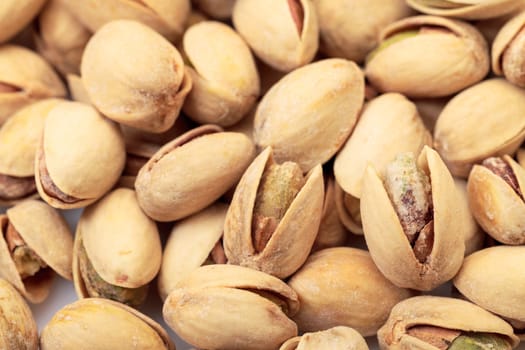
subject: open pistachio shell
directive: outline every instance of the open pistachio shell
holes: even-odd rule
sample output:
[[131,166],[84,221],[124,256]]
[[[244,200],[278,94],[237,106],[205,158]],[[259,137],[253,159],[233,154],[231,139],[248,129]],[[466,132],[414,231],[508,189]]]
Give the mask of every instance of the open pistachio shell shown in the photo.
[[251,350],[276,349],[286,340],[297,335],[297,325],[288,318],[297,312],[299,305],[296,293],[282,281],[262,272],[235,265],[207,265],[195,270],[179,283],[178,288],[170,293],[163,306],[164,319],[181,338],[195,347],[207,349],[240,349]]
[[[431,290],[443,283],[453,278],[459,269],[463,260],[465,247],[464,242],[465,231],[463,227],[464,223],[458,219],[457,212],[463,208],[458,205],[458,194],[452,176],[438,154],[433,150],[425,146],[418,159],[418,168],[424,172],[430,179],[432,222],[427,223],[432,231],[424,245],[430,245],[430,251],[424,252],[424,257],[416,256],[416,245],[412,246],[403,227],[397,212],[382,179],[372,167],[368,167],[364,179],[361,201],[361,213],[365,238],[372,258],[382,273],[397,286],[421,290]],[[413,191],[407,187],[402,191]]]
[[464,19],[469,20],[477,20],[498,17],[514,11],[523,6],[523,2],[519,0],[496,0],[492,1],[478,0],[407,0],[407,4],[413,8],[423,13],[434,15]]
[[336,156],[334,164],[334,174],[338,183],[344,191],[357,198],[361,198],[362,182],[362,177],[368,165],[373,165],[378,172],[382,175],[387,164],[392,161],[396,154],[404,152],[412,152],[418,155],[424,146],[432,144],[432,137],[422,122],[415,105],[399,93],[387,93],[376,98],[365,105],[355,129],[345,144]]
[[[295,272],[305,261],[311,249],[319,228],[322,212],[324,192],[322,169],[320,165],[314,167],[306,177],[306,181],[292,201],[262,250],[257,249],[254,239],[255,229],[253,225],[255,212],[256,198],[263,174],[267,168],[274,164],[272,149],[269,147],[262,152],[252,163],[245,172],[236,188],[224,225],[224,249],[230,263],[257,269],[280,278],[286,278]],[[281,197],[276,195],[272,199],[278,202]]]
[[26,26],[40,10],[46,1],[47,0],[5,0],[0,3],[0,44],[10,39]]
[[241,133],[223,132],[218,126],[206,125],[192,130],[163,146],[148,162],[139,172],[135,185],[139,202],[145,213],[156,221],[170,221],[177,220],[195,213],[211,204],[236,183],[253,158],[255,150],[252,142]]
[[366,76],[372,85],[381,92],[399,92],[411,97],[418,97],[422,98],[447,96],[455,93],[482,80],[489,70],[489,55],[487,45],[482,35],[472,26],[465,22],[434,16],[416,16],[403,19],[390,25],[382,32],[380,46],[368,56],[366,67]]
[[[434,146],[448,166],[453,175],[466,178],[473,164],[481,162],[485,158],[507,154],[513,154],[519,147],[525,138],[525,120],[522,116],[525,110],[525,91],[503,79],[489,79],[473,86],[463,91],[450,100],[441,113],[436,124],[434,134]],[[505,119],[505,123],[500,122]]]
[[256,56],[269,65],[279,70],[288,72],[312,61],[318,49],[319,32],[316,13],[312,1],[302,0],[267,0],[263,2],[248,0],[237,0],[233,10],[232,20],[235,28],[244,39],[254,52]]
[[326,59],[302,67],[288,74],[271,88],[263,98],[258,106],[254,122],[254,139],[260,148],[272,146],[276,162],[293,161],[298,163],[305,173],[316,165],[326,162],[339,150],[353,130],[364,101],[364,80],[362,72],[355,63],[341,59]]
[[351,232],[358,235],[362,235],[363,231],[360,210],[360,199],[352,196],[345,192],[336,182],[335,185],[335,199],[336,209],[339,217],[344,226]]
[[380,347],[385,350],[410,349],[435,350],[440,348],[415,336],[414,329],[420,327],[430,328],[437,332],[441,331],[446,332],[447,330],[456,331],[458,335],[464,332],[470,335],[478,333],[488,333],[499,337],[509,343],[510,347],[515,348],[520,340],[514,335],[512,327],[505,321],[478,306],[467,301],[452,298],[432,296],[418,296],[402,301],[394,307],[387,322],[378,330],[378,338]]
[[212,251],[220,241],[223,234],[224,221],[228,207],[225,203],[217,203],[195,214],[180,221],[175,225],[171,232],[164,249],[161,267],[158,278],[158,287],[161,298],[165,300],[168,294],[174,289],[178,282],[182,280],[194,270],[206,263],[209,258]]
[[113,122],[104,118],[92,107],[83,103],[64,101],[56,105],[49,113],[46,119],[40,147],[35,158],[35,178],[39,195],[53,207],[64,209],[84,207],[102,197],[117,181],[123,169],[125,160],[125,147],[121,132]]
[[42,331],[40,339],[40,350],[71,349],[85,350],[96,349],[105,350],[121,348],[126,349],[142,349],[175,350],[175,346],[164,329],[156,322],[137,311],[124,305],[110,300],[95,298],[90,298],[77,301],[64,307],[56,313]]
[[212,0],[193,0],[192,3],[199,9],[204,13],[212,18],[221,20],[225,20],[231,17],[236,0],[224,0],[220,1]]
[[364,338],[355,330],[349,327],[339,326],[322,331],[311,333],[306,333],[301,336],[290,339],[281,346],[279,350],[368,350],[367,344]]
[[191,65],[188,69],[192,78],[193,86],[184,103],[183,110],[191,118],[200,123],[211,123],[226,126],[233,125],[244,117],[253,106],[259,94],[260,87],[258,74],[253,57],[248,46],[238,34],[230,27],[219,22],[205,21],[191,27],[185,32],[183,40],[185,53]]
[[0,348],[14,350],[38,350],[38,333],[37,326],[30,309],[24,300],[13,286],[5,280],[0,279]]

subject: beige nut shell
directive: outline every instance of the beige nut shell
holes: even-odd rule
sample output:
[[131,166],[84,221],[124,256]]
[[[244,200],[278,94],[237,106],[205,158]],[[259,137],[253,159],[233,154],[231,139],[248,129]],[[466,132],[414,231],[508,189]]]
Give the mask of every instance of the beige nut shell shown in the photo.
[[335,182],[335,199],[336,209],[339,217],[344,226],[352,233],[358,235],[362,235],[363,231],[360,213],[360,199],[352,196],[348,194]]
[[523,2],[519,0],[497,0],[493,1],[475,0],[446,0],[452,4],[463,5],[464,7],[444,9],[433,7],[424,3],[425,0],[407,0],[408,5],[420,12],[433,15],[463,19],[468,20],[478,20],[499,17],[517,10],[523,5]]
[[364,338],[355,330],[353,328],[341,326],[337,326],[326,330],[312,333],[306,333],[301,336],[290,339],[281,346],[279,350],[368,350],[367,344]]
[[457,216],[460,221],[464,223],[463,227],[465,235],[465,256],[469,255],[474,252],[482,248],[485,242],[486,237],[485,233],[478,224],[471,211],[469,204],[467,185],[467,180],[456,178],[454,180],[458,195],[458,209]]
[[0,3],[0,44],[8,40],[24,28],[40,10],[46,1],[47,0],[5,0]]

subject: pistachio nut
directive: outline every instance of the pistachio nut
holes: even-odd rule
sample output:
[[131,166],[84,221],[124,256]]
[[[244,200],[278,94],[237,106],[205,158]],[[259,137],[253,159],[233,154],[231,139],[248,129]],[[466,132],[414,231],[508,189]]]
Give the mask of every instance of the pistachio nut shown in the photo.
[[42,57],[30,50],[19,46],[11,45],[1,45],[0,51],[0,125],[4,123],[13,113],[25,106],[42,99],[56,97],[63,97],[67,94],[65,88],[59,77],[52,68]]
[[502,79],[489,79],[463,91],[450,100],[441,113],[437,121],[434,132],[434,145],[453,175],[466,178],[474,163],[478,163],[488,157],[514,153],[519,147],[525,138],[525,120],[522,116],[525,110],[525,91]]
[[317,165],[305,177],[297,163],[291,162],[278,163],[274,161],[272,150],[269,146],[258,156],[247,169],[237,186],[225,220],[224,229],[224,249],[229,263],[248,267],[265,272],[280,278],[286,278],[295,272],[306,260],[317,235],[322,215],[324,195],[323,175],[321,166]]
[[465,249],[465,256],[469,255],[474,252],[482,248],[485,242],[486,237],[485,233],[478,224],[471,211],[469,204],[467,185],[467,180],[455,178],[454,181],[459,197],[457,202],[459,209],[457,213],[458,220],[464,223],[463,227],[465,236],[464,235]]
[[364,101],[364,80],[362,72],[355,63],[341,59],[325,59],[300,68],[288,74],[271,88],[263,98],[258,106],[254,122],[254,139],[261,149],[270,145],[273,149],[276,162],[293,161],[299,164],[305,173],[316,165],[328,161],[342,146],[352,131]]
[[222,132],[221,128],[211,125],[206,125],[191,130],[163,146],[142,168],[138,173],[135,185],[140,206],[148,216],[158,221],[174,221],[185,217],[197,212],[211,204],[237,182],[253,158],[255,150],[252,142],[244,134],[229,132]]
[[416,10],[423,13],[428,14],[470,20],[475,20],[499,17],[517,10],[524,4],[521,0],[493,0],[489,1],[483,0],[407,0],[407,4]]
[[110,300],[97,298],[88,298],[79,300],[65,306],[56,313],[42,330],[40,340],[40,350],[72,349],[83,350],[98,349],[102,350],[117,349],[142,349],[175,350],[175,346],[164,329],[158,323],[141,313],[125,305]]
[[23,29],[37,14],[40,11],[46,0],[3,0],[0,4],[0,43],[6,42]]
[[335,199],[336,209],[339,217],[344,226],[352,233],[358,235],[362,235],[363,233],[362,223],[360,209],[360,199],[352,196],[344,191],[336,182],[335,185]]
[[365,239],[372,258],[382,273],[394,284],[400,287],[428,291],[453,278],[460,267],[465,253],[465,223],[459,220],[458,212],[465,208],[458,204],[459,197],[453,178],[437,152],[425,146],[417,160],[412,153],[400,153],[386,168],[384,177],[380,176],[372,166],[368,167],[364,178],[361,202],[361,212]]
[[170,293],[163,306],[163,316],[168,325],[184,340],[196,348],[215,350],[221,349],[256,350],[276,349],[286,340],[297,335],[297,326],[289,317],[293,316],[299,308],[297,294],[282,281],[270,275],[244,267],[232,265],[208,265],[196,269],[178,284],[178,288]]
[[431,296],[417,296],[402,301],[393,308],[388,320],[378,331],[378,338],[380,347],[385,350],[408,349],[449,350],[479,349],[510,350],[518,345],[519,339],[514,335],[512,327],[505,321],[476,305],[464,300],[445,297]]
[[344,191],[357,198],[361,198],[362,184],[362,178],[368,165],[373,165],[378,172],[383,175],[387,164],[399,153],[408,152],[419,154],[423,146],[432,144],[432,137],[424,125],[414,104],[399,93],[387,93],[376,98],[366,104],[361,114],[358,122],[352,134],[336,156],[334,164],[334,174],[338,183]]
[[367,55],[378,43],[378,38],[381,30],[391,23],[408,16],[413,12],[406,4],[405,0],[374,0],[370,1],[348,0],[313,0],[319,23],[320,39],[320,50],[331,57],[340,57],[362,63]]
[[64,209],[84,207],[94,202],[108,192],[118,180],[125,163],[125,147],[121,132],[115,124],[102,116],[91,106],[78,102],[63,101],[50,110],[46,119],[40,145],[35,158],[35,178],[38,191],[41,197],[53,207]]
[[47,99],[24,107],[17,112],[9,119],[6,122],[0,130],[0,205],[12,205],[24,199],[38,197],[34,175],[34,160],[44,126],[46,116],[51,109],[61,101],[57,99]]
[[248,44],[258,58],[276,69],[287,72],[304,65],[312,61],[318,49],[319,31],[316,14],[312,0],[267,0],[263,2],[251,0],[237,0],[233,9],[232,19],[235,28]]
[[412,102],[414,102],[426,128],[433,134],[436,122],[439,116],[443,109],[450,99],[448,98],[430,98],[428,99],[416,99]]
[[508,81],[521,87],[525,87],[525,59],[521,56],[525,46],[525,11],[520,13],[506,23],[497,34],[492,47],[492,69],[496,75],[503,75]]
[[350,327],[338,326],[322,331],[310,333],[306,333],[301,336],[292,338],[288,340],[281,346],[279,350],[367,350],[369,349],[365,340],[357,331]]
[[186,115],[201,124],[210,123],[225,126],[233,125],[243,118],[253,106],[259,94],[259,78],[253,57],[248,46],[238,34],[230,27],[223,23],[211,21],[204,21],[189,28],[185,33],[183,39],[184,52],[189,62],[188,70],[190,74],[193,86],[184,102],[183,109]]
[[72,274],[71,267],[72,263],[73,239],[69,228],[63,217],[55,210],[43,202],[35,200],[26,200],[7,210],[6,215],[0,216],[0,221],[2,236],[0,240],[0,277],[8,281],[26,298],[33,303],[40,303],[47,298],[55,272],[66,279],[71,280]]
[[92,34],[80,23],[76,19],[59,0],[50,0],[46,5],[36,20],[34,26],[34,36],[36,45],[38,52],[63,74],[79,74],[82,55],[84,48]]
[[507,154],[502,157],[491,157],[486,159],[479,165],[474,165],[468,179],[468,198],[472,214],[480,225],[491,237],[504,244],[515,245],[525,244],[525,203],[523,197],[523,189],[525,189],[525,170]]
[[82,80],[93,104],[107,117],[120,123],[151,132],[162,132],[172,127],[178,116],[184,100],[191,88],[191,77],[186,73],[183,60],[177,49],[167,40],[146,25],[131,20],[118,20],[109,23],[100,28],[89,41],[82,56],[81,71]]
[[291,278],[288,284],[298,295],[301,305],[299,312],[293,317],[301,332],[312,332],[322,330],[341,325],[354,328],[363,336],[369,336],[375,334],[378,328],[386,321],[392,307],[400,301],[411,296],[411,292],[406,289],[398,288],[385,278],[376,267],[368,252],[360,249],[345,247],[337,247],[322,250],[310,255],[306,262]]
[[219,1],[213,0],[192,0],[193,5],[195,6],[208,16],[215,19],[222,20],[226,20],[231,18],[233,10],[236,0],[223,0]]
[[14,287],[4,279],[0,279],[0,348],[14,350],[38,350],[38,334],[37,325],[34,319],[30,308]]
[[165,300],[169,293],[174,290],[178,282],[182,280],[194,270],[203,265],[212,264],[223,264],[227,262],[221,240],[223,233],[224,222],[228,206],[222,203],[216,203],[199,212],[176,223],[169,236],[163,252],[162,262],[158,278],[158,289],[162,300]]
[[379,46],[368,55],[366,65],[366,76],[372,85],[380,91],[385,92],[399,92],[411,97],[423,98],[448,96],[457,92],[482,80],[489,71],[489,54],[485,40],[475,27],[465,22],[434,16],[416,16],[406,18],[391,24],[381,34]]
[[[106,24],[112,21],[124,19],[137,21],[142,23],[153,29],[172,42],[176,42],[182,35],[186,21],[189,15],[191,7],[190,0],[84,0],[60,0],[75,16],[81,23],[93,32],[97,31]],[[147,49],[141,53],[146,53]]]
[[67,74],[66,77],[67,82],[70,94],[73,101],[81,102],[87,104],[92,104],[84,85],[80,76],[75,74]]

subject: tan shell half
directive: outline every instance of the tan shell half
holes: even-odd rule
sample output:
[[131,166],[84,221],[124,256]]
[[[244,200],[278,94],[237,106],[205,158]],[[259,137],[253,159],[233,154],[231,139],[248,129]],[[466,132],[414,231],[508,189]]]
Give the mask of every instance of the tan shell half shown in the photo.
[[297,335],[297,326],[289,317],[297,312],[299,305],[296,293],[282,281],[262,272],[235,265],[208,265],[196,269],[180,283],[178,288],[170,293],[163,306],[164,319],[181,338],[195,347],[209,349],[239,349],[252,350],[277,349],[284,341]]
[[325,59],[300,68],[288,74],[271,88],[263,98],[258,106],[254,122],[254,139],[261,149],[270,145],[273,149],[276,162],[293,161],[299,164],[304,172],[329,160],[342,146],[352,131],[356,122],[364,101],[364,79],[360,68],[353,62],[341,59]]
[[301,336],[290,339],[281,346],[279,350],[367,350],[369,349],[365,340],[357,331],[350,327],[338,326],[326,330],[312,333],[306,333]]
[[232,19],[235,28],[254,52],[256,56],[269,65],[279,70],[289,72],[312,61],[318,49],[319,32],[316,13],[312,1],[302,0],[267,0],[263,2],[247,0],[237,0],[233,10]]
[[3,0],[0,5],[0,43],[6,42],[19,32],[35,17],[47,0]]
[[253,158],[256,149],[250,139],[240,133],[224,132],[218,126],[206,125],[192,130],[163,146],[148,162],[139,172],[135,185],[140,206],[152,219],[159,221],[170,221],[177,220],[197,212],[211,204],[236,183]]
[[311,249],[317,234],[321,218],[324,198],[324,189],[322,168],[319,164],[308,173],[305,184],[297,194],[266,245],[262,251],[258,253],[254,247],[252,236],[252,228],[253,214],[258,188],[264,171],[268,164],[274,162],[272,148],[267,148],[255,159],[245,172],[237,186],[225,220],[224,229],[224,248],[229,263],[248,267],[259,270],[283,279],[291,275],[304,263]]
[[525,83],[523,80],[523,66],[524,62],[521,54],[523,47],[522,31],[525,25],[525,11],[515,16],[511,19],[501,28],[493,42],[492,49],[492,69],[495,74],[500,76],[503,75],[511,82],[519,86],[523,87]]
[[175,346],[164,329],[152,319],[133,309],[124,305],[110,300],[94,298],[79,300],[64,307],[56,313],[42,331],[40,339],[40,350],[67,349],[90,350],[88,349],[134,349],[175,350]]
[[431,290],[454,277],[461,266],[463,260],[465,248],[464,241],[465,231],[463,222],[459,220],[457,214],[462,208],[458,203],[458,194],[452,176],[438,154],[433,150],[425,146],[418,159],[418,167],[429,176],[431,185],[433,220],[433,242],[431,251],[423,264],[416,257],[412,247],[404,232],[397,214],[387,192],[380,176],[371,166],[367,168],[363,184],[363,191],[361,199],[361,213],[365,239],[372,258],[382,273],[397,286],[421,290]]
[[335,199],[336,209],[339,217],[344,226],[351,232],[358,235],[362,235],[363,231],[360,210],[360,199],[352,196],[346,193],[336,182],[335,185]]
[[[55,272],[66,279],[72,280],[72,273],[71,268],[72,264],[73,242],[72,234],[64,218],[54,209],[43,202],[35,200],[27,200],[7,210],[7,215],[1,216],[2,234],[2,239],[0,239],[0,274],[13,285],[26,298],[32,303],[40,303],[47,298]],[[5,227],[9,221],[12,224],[26,243],[49,267],[43,269],[34,276],[22,280],[11,257],[4,237]]]
[[[489,79],[473,86],[463,91],[450,100],[441,113],[436,124],[434,134],[434,145],[453,175],[466,178],[473,164],[479,162],[488,157],[514,153],[519,147],[525,138],[525,120],[522,116],[525,111],[525,91],[503,79]],[[500,122],[505,119],[505,123]]]
[[431,326],[468,332],[475,332],[492,333],[504,336],[515,348],[520,340],[515,336],[512,328],[507,322],[476,305],[464,300],[445,297],[429,296],[417,296],[401,302],[394,307],[386,324],[378,330],[379,345],[383,350],[411,349],[434,350],[438,348],[406,333],[411,327],[423,326]]
[[523,6],[523,2],[519,0],[496,0],[492,1],[478,0],[446,0],[446,2],[450,4],[449,8],[440,8],[432,5],[432,2],[428,0],[407,0],[407,4],[413,8],[423,13],[434,15],[470,20],[477,20],[498,17],[515,11]]
[[174,290],[178,282],[182,280],[194,270],[201,266],[205,263],[214,247],[221,238],[223,234],[224,221],[228,207],[225,203],[216,203],[201,211],[176,223],[169,236],[164,249],[161,267],[158,278],[158,287],[160,295],[163,301],[171,291]]
[[185,32],[183,40],[184,46],[184,52],[192,65],[187,69],[192,78],[193,84],[192,88],[185,100],[183,108],[186,115],[201,124],[208,123],[217,124],[221,126],[230,126],[241,120],[249,111],[255,103],[260,91],[260,82],[254,59],[247,44],[242,39],[231,27],[219,22],[205,21],[191,27]]
[[379,327],[386,321],[392,307],[400,301],[411,296],[411,292],[406,289],[398,288],[385,278],[376,267],[368,252],[360,249],[343,247],[325,249],[312,254],[298,272],[295,273],[289,281],[289,286],[298,294],[301,305],[299,312],[293,317],[301,332],[312,332],[322,330],[341,325],[354,328],[363,336],[374,335]]
[[38,329],[30,308],[14,287],[5,280],[0,279],[0,348],[4,349],[21,350],[38,350]]
[[362,178],[368,165],[372,165],[382,176],[386,166],[398,153],[407,152],[420,153],[424,145],[432,145],[432,136],[425,127],[422,120],[417,111],[416,105],[399,93],[387,93],[376,98],[366,104],[360,116],[359,121],[348,140],[336,156],[334,164],[334,174],[338,183],[344,191],[357,198],[361,198],[362,184]]
[[414,33],[389,45],[385,44],[372,53],[367,60],[365,72],[368,79],[373,86],[380,91],[387,92],[398,92],[410,97],[416,97],[423,98],[448,96],[457,92],[482,80],[489,71],[489,55],[487,45],[482,35],[472,26],[465,22],[434,16],[415,16],[406,18],[391,24],[381,33],[380,42],[384,42],[398,34],[415,31]]
[[454,279],[454,286],[468,299],[487,310],[509,319],[525,322],[525,272],[521,265],[525,255],[525,246],[495,246],[478,251],[466,257],[462,267]]
[[463,226],[465,237],[465,256],[469,255],[474,252],[482,248],[485,242],[486,235],[476,221],[470,209],[467,188],[467,180],[455,178],[454,181],[458,194],[458,206],[460,207],[457,213],[458,219],[465,224]]

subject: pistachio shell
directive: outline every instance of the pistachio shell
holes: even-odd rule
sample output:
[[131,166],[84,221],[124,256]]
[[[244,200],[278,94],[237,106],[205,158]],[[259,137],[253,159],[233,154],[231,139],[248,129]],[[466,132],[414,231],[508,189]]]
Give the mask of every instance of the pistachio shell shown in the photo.
[[[514,153],[525,138],[525,118],[521,117],[525,109],[525,92],[521,89],[502,79],[489,79],[463,91],[450,100],[438,118],[434,133],[434,146],[448,166],[453,175],[466,178],[473,164],[480,162],[487,157]],[[505,119],[505,123],[500,122]]]
[[337,326],[323,331],[312,333],[306,333],[301,336],[290,339],[281,346],[279,350],[368,350],[367,344],[364,338],[355,330],[351,328],[342,326]]
[[342,188],[335,182],[335,197],[336,209],[339,217],[344,226],[350,231],[354,234],[361,235],[363,234],[362,224],[360,210],[360,202],[359,198],[354,197],[344,192]]
[[381,178],[372,167],[368,167],[364,179],[361,203],[361,213],[365,238],[372,258],[382,273],[397,286],[421,290],[431,290],[452,278],[460,268],[464,254],[464,238],[465,234],[464,223],[458,220],[457,213],[462,208],[458,204],[458,194],[452,177],[437,152],[425,146],[418,159],[418,167],[430,177],[433,215],[433,237],[431,251],[423,262],[417,258],[404,230]]
[[425,145],[432,144],[432,137],[424,125],[418,113],[415,105],[400,94],[394,93],[387,93],[372,100],[366,105],[352,134],[337,155],[334,164],[334,173],[337,181],[344,191],[357,198],[361,198],[362,178],[366,168],[371,163],[382,176],[386,166],[398,153],[407,152],[419,153]]
[[420,326],[432,326],[447,329],[478,333],[491,333],[502,336],[511,343],[513,348],[519,343],[519,339],[514,335],[512,327],[505,321],[478,306],[463,300],[451,298],[432,296],[417,296],[405,300],[394,306],[387,322],[378,332],[378,338],[381,349],[419,349],[434,350],[439,349],[434,346],[408,334],[409,328]]
[[476,221],[470,210],[467,189],[467,182],[464,180],[455,178],[454,181],[458,194],[458,212],[456,215],[458,216],[458,220],[464,223],[463,227],[465,235],[465,256],[469,255],[474,252],[482,248],[485,240],[485,234]]
[[37,326],[30,309],[26,303],[13,286],[3,279],[0,279],[0,348],[4,349],[21,350],[38,350],[38,333]]
[[24,28],[40,10],[46,1],[44,0],[3,0],[0,5],[0,43],[7,41]]
[[254,139],[259,147],[272,146],[276,162],[290,160],[298,163],[305,173],[317,164],[326,162],[341,148],[353,129],[364,100],[364,82],[362,73],[355,63],[340,59],[327,59],[307,65],[288,74],[270,89],[258,106],[254,123]]
[[224,0],[220,1],[212,0],[193,0],[192,3],[196,6],[203,12],[209,16],[215,19],[225,20],[231,17],[236,0]]
[[235,184],[251,161],[254,154],[254,147],[252,143],[247,137],[240,133],[222,132],[220,128],[208,125],[190,131],[163,146],[148,162],[139,172],[135,185],[140,205],[147,215],[158,221],[174,221],[193,214],[211,204]]
[[56,313],[42,331],[40,341],[40,350],[65,349],[75,349],[82,350],[95,349],[106,350],[119,348],[126,349],[131,349],[135,348],[157,350],[175,350],[175,346],[159,324],[137,311],[118,303],[103,299],[91,298],[77,301],[64,307]]
[[423,13],[448,17],[470,20],[477,20],[498,17],[514,11],[524,4],[519,0],[497,0],[493,1],[473,0],[445,0],[445,3],[449,3],[449,6],[436,6],[432,4],[432,1],[426,0],[407,0],[407,4],[413,8]]
[[216,243],[222,238],[224,222],[228,206],[221,203],[217,203],[193,215],[182,220],[175,225],[171,232],[164,249],[161,267],[158,278],[158,287],[161,298],[165,300],[168,294],[175,289],[176,284],[187,276],[191,272],[205,263]]
[[[486,42],[480,33],[472,26],[464,22],[433,16],[416,16],[406,18],[391,24],[381,34],[382,45],[368,56],[366,67],[366,76],[373,86],[382,92],[399,92],[411,97],[439,97],[451,95],[482,80],[489,70],[489,56]],[[405,37],[395,37],[404,33],[412,33]]]
[[322,330],[341,325],[354,328],[363,336],[373,335],[386,320],[391,309],[395,304],[411,295],[409,290],[398,288],[386,279],[379,271],[370,257],[369,253],[363,250],[345,247],[337,247],[319,251],[311,255],[299,271],[295,273],[289,281],[289,285],[298,294],[301,304],[300,311],[292,318],[297,322],[300,332],[309,332]]
[[68,74],[66,77],[68,85],[72,100],[88,104],[91,104],[91,101],[80,76],[73,74]]
[[190,117],[200,123],[212,123],[224,126],[230,126],[241,120],[253,106],[259,94],[259,78],[255,63],[249,48],[240,36],[230,27],[219,22],[205,21],[191,27],[184,33],[184,51],[192,66],[188,70],[192,76],[193,86],[184,103],[183,110]]
[[305,0],[267,0],[263,2],[247,0],[237,0],[233,10],[232,18],[235,28],[244,39],[254,52],[256,56],[269,65],[279,70],[288,72],[312,61],[318,48],[318,42],[319,32],[316,13],[312,2]]

